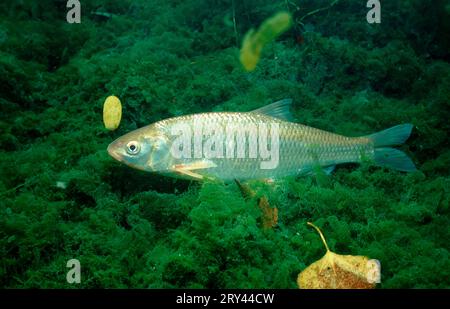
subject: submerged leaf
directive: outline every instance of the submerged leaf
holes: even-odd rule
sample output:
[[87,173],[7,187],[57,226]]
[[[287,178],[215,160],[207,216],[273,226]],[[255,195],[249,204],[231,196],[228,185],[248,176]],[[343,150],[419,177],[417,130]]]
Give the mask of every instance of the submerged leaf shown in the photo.
[[273,228],[278,224],[278,208],[271,208],[269,203],[267,197],[264,196],[258,200],[258,205],[262,212],[262,225],[264,229],[268,229]]
[[[278,208],[271,208],[269,203],[267,197],[264,196],[258,199],[258,205],[262,213],[262,225],[263,229],[267,229],[274,228],[278,223]],[[256,194],[248,185],[240,183],[238,180],[235,180],[244,198],[253,198]]]
[[330,251],[323,235],[319,228],[309,222],[307,223],[317,230],[326,248],[326,254],[319,260],[313,263],[300,273],[297,279],[298,287],[304,289],[370,289],[375,287],[379,273],[379,265],[365,256],[340,255]]
[[104,103],[103,110],[103,121],[106,129],[110,130],[114,130],[118,128],[121,120],[122,112],[122,106],[120,100],[115,96],[108,96]]
[[262,49],[265,45],[273,40],[291,27],[292,23],[292,18],[290,14],[286,12],[280,12],[263,22],[263,23],[256,32],[254,29],[249,30],[246,34],[243,41],[240,53],[240,60],[242,64],[247,71],[253,71],[259,61]]

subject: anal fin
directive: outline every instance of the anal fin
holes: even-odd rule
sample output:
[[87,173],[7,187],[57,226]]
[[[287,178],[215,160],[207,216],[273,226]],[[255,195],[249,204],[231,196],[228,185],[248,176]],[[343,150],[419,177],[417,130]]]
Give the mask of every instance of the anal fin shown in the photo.
[[202,161],[198,161],[186,164],[181,164],[173,165],[171,169],[175,172],[184,175],[200,180],[204,179],[204,176],[193,171],[204,169],[213,168],[218,166],[211,161],[207,160],[200,160]]
[[330,175],[334,170],[336,166],[337,165],[329,165],[331,166],[324,167],[323,170],[326,175]]

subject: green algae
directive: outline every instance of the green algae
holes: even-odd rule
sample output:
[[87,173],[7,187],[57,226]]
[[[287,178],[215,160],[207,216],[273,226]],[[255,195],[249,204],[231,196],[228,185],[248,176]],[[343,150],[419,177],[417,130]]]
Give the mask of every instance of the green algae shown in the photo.
[[[302,32],[304,43],[299,45],[290,35],[268,45],[255,71],[250,74],[241,72],[233,29],[223,24],[224,16],[230,13],[229,1],[197,1],[173,1],[98,1],[86,5],[86,12],[99,8],[117,16],[103,22],[85,15],[80,25],[68,25],[51,0],[28,6],[29,2],[0,4],[0,107],[0,282],[4,287],[74,288],[66,282],[66,261],[78,258],[82,267],[82,282],[74,287],[213,288],[295,288],[298,273],[323,255],[323,246],[315,233],[305,225],[311,220],[325,232],[330,249],[344,254],[365,255],[380,260],[382,267],[381,288],[449,288],[450,155],[449,142],[450,63],[446,40],[433,25],[434,13],[425,16],[419,9],[426,1],[408,1],[409,6],[387,3],[382,25],[367,26],[364,8],[340,3],[326,12],[303,19],[302,24],[313,24],[315,30]],[[115,138],[131,130],[163,118],[194,112],[213,111],[248,111],[285,97],[294,97],[293,112],[299,122],[322,129],[353,136],[369,134],[400,123],[411,122],[416,126],[405,149],[418,165],[418,172],[404,174],[366,164],[341,166],[329,177],[319,171],[311,177],[288,178],[272,186],[256,181],[250,183],[258,195],[246,201],[235,184],[193,183],[135,171],[119,164],[108,156],[105,148]],[[275,12],[287,8],[270,1],[244,1],[236,5],[237,27],[240,36]],[[101,118],[103,99],[111,93],[118,95],[124,104],[122,126],[114,133],[104,130]],[[260,229],[261,214],[255,202],[264,194],[279,211],[279,227],[268,231]],[[320,6],[313,1],[301,1],[311,11]],[[407,17],[406,24],[397,22],[402,15]]]

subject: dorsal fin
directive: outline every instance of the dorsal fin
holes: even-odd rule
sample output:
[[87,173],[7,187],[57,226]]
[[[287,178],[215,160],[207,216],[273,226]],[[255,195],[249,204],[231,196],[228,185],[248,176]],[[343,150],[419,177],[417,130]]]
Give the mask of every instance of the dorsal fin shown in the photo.
[[290,110],[290,107],[292,103],[292,99],[284,99],[254,110],[250,112],[255,113],[257,113],[262,114],[273,117],[288,121],[293,121],[293,117]]

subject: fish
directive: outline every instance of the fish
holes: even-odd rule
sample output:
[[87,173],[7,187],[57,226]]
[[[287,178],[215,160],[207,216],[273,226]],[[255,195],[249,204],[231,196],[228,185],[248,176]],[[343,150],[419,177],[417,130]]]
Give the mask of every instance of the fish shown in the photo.
[[405,153],[391,146],[402,145],[409,137],[413,128],[412,124],[401,124],[374,134],[356,137],[345,136],[315,128],[294,122],[291,112],[292,99],[284,99],[249,112],[210,112],[186,115],[161,120],[130,132],[113,141],[107,148],[108,153],[115,159],[135,169],[156,173],[166,176],[198,181],[211,180],[227,181],[256,179],[267,180],[274,180],[289,176],[313,174],[319,165],[327,174],[332,172],[336,165],[346,163],[360,163],[366,160],[371,160],[377,165],[405,172],[411,172],[416,170],[414,163]]

